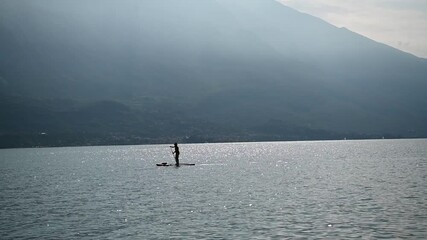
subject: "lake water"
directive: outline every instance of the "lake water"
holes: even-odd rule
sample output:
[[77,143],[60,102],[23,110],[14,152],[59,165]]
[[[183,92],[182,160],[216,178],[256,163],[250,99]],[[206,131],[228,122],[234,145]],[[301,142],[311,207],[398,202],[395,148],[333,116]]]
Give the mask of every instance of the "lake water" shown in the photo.
[[359,238],[367,239],[388,238],[427,239],[427,139],[409,140],[334,141],[214,144],[186,144],[180,145],[182,163],[196,163],[196,166],[167,167],[156,167],[155,163],[174,162],[169,145],[86,147],[0,150],[0,239],[251,239],[328,239]]

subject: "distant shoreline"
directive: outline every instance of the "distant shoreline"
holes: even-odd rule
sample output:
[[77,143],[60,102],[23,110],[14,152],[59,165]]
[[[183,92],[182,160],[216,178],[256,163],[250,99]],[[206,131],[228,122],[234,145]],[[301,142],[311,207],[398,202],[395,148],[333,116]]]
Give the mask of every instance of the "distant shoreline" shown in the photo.
[[[227,144],[252,143],[266,143],[271,142],[269,143],[290,142],[311,142],[344,141],[366,141],[373,140],[371,141],[382,140],[418,140],[427,139],[426,137],[421,137],[417,138],[411,137],[405,138],[404,136],[399,138],[369,138],[335,139],[312,139],[290,140],[271,140],[249,141],[223,141],[201,142],[179,142],[182,144],[210,144],[223,143]],[[40,146],[33,146],[11,147],[4,147],[0,146],[0,150],[13,149],[20,149],[55,148],[81,147],[99,147],[122,146],[133,146],[156,145],[167,145],[174,141],[170,141],[168,142],[142,143],[126,144],[109,144],[77,145],[56,145],[48,146],[50,145]]]

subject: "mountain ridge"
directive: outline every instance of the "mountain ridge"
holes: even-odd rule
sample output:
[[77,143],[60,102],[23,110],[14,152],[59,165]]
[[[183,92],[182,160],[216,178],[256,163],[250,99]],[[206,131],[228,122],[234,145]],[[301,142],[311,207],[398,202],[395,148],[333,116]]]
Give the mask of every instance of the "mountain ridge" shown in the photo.
[[[7,137],[28,134],[34,139],[24,144],[25,140],[16,140],[16,146],[46,145],[49,141],[41,142],[40,137],[59,136],[48,145],[76,145],[165,142],[177,139],[184,141],[234,141],[306,139],[374,138],[386,135],[397,137],[426,137],[427,103],[424,94],[427,89],[427,61],[370,39],[346,29],[336,27],[320,19],[294,10],[275,1],[257,0],[220,0],[200,1],[190,0],[136,1],[130,0],[122,1],[58,2],[47,0],[36,2],[24,0],[17,4],[7,0],[1,3],[4,14],[0,22],[0,51],[6,54],[0,60],[0,103],[2,103],[0,131],[4,144],[9,145]],[[91,136],[81,141],[56,143],[63,137],[85,133]],[[88,106],[101,117],[96,124],[96,116],[84,114]],[[115,110],[119,104],[126,112],[110,112],[109,105]],[[44,113],[31,121],[31,115],[37,115],[36,109]],[[27,122],[17,125],[24,116],[30,117]],[[59,114],[58,109],[68,114]],[[276,135],[271,129],[277,129]]]

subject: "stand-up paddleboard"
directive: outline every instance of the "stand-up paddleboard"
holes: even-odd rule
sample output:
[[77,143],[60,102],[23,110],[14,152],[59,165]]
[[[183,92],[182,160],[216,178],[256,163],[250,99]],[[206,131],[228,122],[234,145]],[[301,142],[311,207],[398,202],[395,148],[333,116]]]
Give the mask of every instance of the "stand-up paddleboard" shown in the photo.
[[[169,164],[165,162],[161,163],[156,164],[156,166],[176,166],[176,164]],[[189,163],[180,163],[179,166],[195,166],[195,164]]]

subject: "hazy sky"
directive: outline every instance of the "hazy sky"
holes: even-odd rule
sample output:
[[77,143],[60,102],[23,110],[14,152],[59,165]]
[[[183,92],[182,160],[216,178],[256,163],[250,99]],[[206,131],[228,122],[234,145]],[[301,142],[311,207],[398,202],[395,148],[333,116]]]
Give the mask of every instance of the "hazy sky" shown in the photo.
[[427,0],[278,0],[284,4],[305,13],[319,17],[326,21],[339,27],[344,27],[375,40],[410,53],[420,57],[427,58]]

